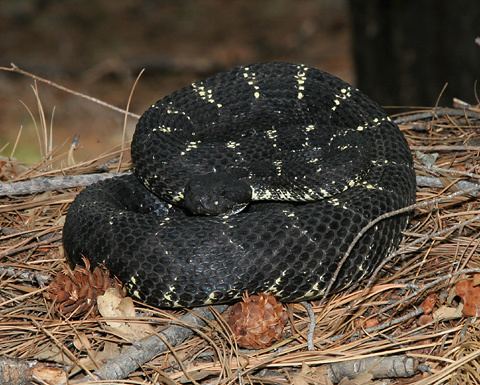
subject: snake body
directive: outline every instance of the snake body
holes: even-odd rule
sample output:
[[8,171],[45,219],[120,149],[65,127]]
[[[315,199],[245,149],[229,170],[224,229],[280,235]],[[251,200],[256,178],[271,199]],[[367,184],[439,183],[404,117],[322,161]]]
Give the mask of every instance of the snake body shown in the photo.
[[[280,63],[268,63],[238,67],[182,88],[152,105],[140,118],[132,142],[133,174],[114,178],[91,185],[79,194],[69,209],[63,232],[63,240],[68,260],[79,264],[83,255],[95,263],[102,263],[124,282],[133,295],[153,305],[164,307],[180,307],[229,302],[241,297],[242,293],[269,292],[284,301],[296,301],[321,297],[328,286],[337,291],[356,283],[370,273],[398,245],[408,220],[408,215],[398,215],[376,223],[357,243],[343,265],[339,265],[351,242],[364,226],[381,214],[409,205],[415,201],[415,178],[410,151],[401,132],[381,108],[358,90],[333,75],[303,65]],[[336,282],[331,282],[337,269]]]

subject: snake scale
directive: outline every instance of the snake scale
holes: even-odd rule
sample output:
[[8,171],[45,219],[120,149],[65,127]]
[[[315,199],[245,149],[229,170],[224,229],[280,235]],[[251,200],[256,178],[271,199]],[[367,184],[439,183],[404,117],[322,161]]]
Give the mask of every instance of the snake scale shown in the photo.
[[269,292],[284,302],[322,297],[338,267],[338,275],[331,289],[336,291],[350,287],[369,274],[397,246],[408,221],[408,215],[395,216],[379,222],[360,239],[343,265],[338,266],[350,243],[363,227],[381,214],[409,205],[415,201],[415,178],[410,151],[401,132],[381,108],[358,90],[333,75],[302,65],[276,62],[241,66],[187,86],[153,104],[138,121],[131,147],[133,174],[109,179],[90,186],[80,193],[69,208],[63,232],[64,247],[70,263],[80,263],[82,256],[105,266],[125,283],[132,295],[153,305],[164,307],[185,307],[228,302],[240,298],[246,290],[250,293]]

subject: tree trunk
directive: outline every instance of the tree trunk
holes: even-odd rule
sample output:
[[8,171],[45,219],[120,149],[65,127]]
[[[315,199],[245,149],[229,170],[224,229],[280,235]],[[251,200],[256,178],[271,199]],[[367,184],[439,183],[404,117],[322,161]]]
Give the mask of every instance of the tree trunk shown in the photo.
[[430,106],[435,104],[444,86],[449,83],[439,104],[450,105],[453,96],[476,104],[475,90],[476,82],[480,77],[480,47],[475,42],[475,38],[480,35],[480,0],[350,0],[350,8],[352,21],[353,47],[358,87],[383,105],[417,106],[421,105]]

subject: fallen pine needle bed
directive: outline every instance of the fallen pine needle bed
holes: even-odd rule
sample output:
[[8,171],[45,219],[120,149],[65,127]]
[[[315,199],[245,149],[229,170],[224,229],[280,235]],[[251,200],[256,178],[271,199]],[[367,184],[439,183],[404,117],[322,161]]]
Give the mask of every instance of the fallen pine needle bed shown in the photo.
[[[391,384],[479,384],[480,326],[476,318],[480,312],[480,107],[462,106],[414,111],[394,117],[405,135],[414,154],[418,185],[413,217],[400,247],[370,279],[358,288],[307,304],[285,304],[286,325],[281,338],[271,346],[249,351],[238,346],[226,319],[224,306],[178,311],[162,311],[129,299],[122,312],[107,316],[103,309],[85,306],[70,313],[59,311],[63,293],[84,303],[97,302],[99,293],[69,286],[67,277],[58,288],[56,300],[48,295],[49,285],[60,272],[68,272],[61,245],[61,233],[66,211],[80,189],[94,181],[129,171],[128,144],[85,162],[72,162],[71,149],[62,151],[47,147],[40,164],[25,166],[11,158],[0,158],[0,384],[28,384],[104,383],[147,384],[167,383],[221,384],[244,383],[280,384],[315,384],[346,383],[345,377],[355,378],[351,384],[381,384],[379,378],[389,378]],[[105,293],[107,278],[97,273],[95,279],[83,274],[84,285],[96,283]],[[115,300],[108,296],[102,300],[110,307]]]

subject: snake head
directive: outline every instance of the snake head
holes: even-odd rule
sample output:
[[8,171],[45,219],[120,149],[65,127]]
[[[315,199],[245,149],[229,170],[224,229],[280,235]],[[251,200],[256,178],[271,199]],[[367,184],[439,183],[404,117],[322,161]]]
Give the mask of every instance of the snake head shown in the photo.
[[218,173],[214,172],[199,176],[192,177],[187,184],[184,191],[184,199],[183,206],[193,214],[204,215],[217,215],[224,214],[228,215],[237,213],[247,206],[251,199],[251,187],[245,182],[227,173],[222,172]]

